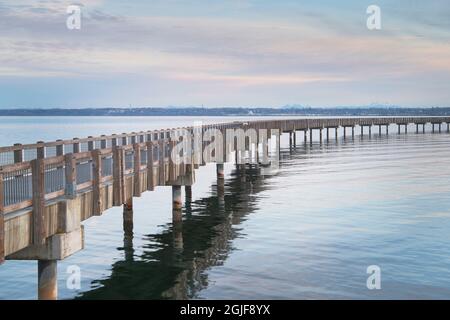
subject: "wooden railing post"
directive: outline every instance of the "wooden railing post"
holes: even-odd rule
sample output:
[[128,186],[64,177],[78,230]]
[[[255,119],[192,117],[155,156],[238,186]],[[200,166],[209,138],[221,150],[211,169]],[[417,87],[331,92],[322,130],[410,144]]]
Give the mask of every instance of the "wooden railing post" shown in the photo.
[[45,208],[45,168],[43,159],[39,158],[31,161],[32,175],[32,192],[33,196],[32,200],[33,204],[33,220],[32,218],[33,226],[33,244],[37,245],[45,243],[46,233],[46,228],[44,208]]
[[115,134],[111,135],[114,137],[111,139],[112,148],[115,148],[117,146],[118,142],[117,138]]
[[101,145],[100,146],[101,149],[106,149],[107,147],[107,140],[104,138],[107,136],[103,135],[100,137],[102,138],[100,142]]
[[134,176],[133,183],[134,181],[133,195],[137,197],[141,197],[141,181],[140,177],[141,159],[141,152],[140,145],[139,143],[135,143],[133,144],[134,154]]
[[154,162],[153,154],[154,152],[153,145],[153,141],[147,141],[146,146],[147,144],[147,190],[149,191],[153,191],[154,189],[155,184],[154,177],[154,170],[153,166]]
[[73,153],[75,154],[80,152],[80,145],[78,141],[77,143],[78,138],[73,138]]
[[56,156],[60,156],[64,155],[64,143],[63,145],[62,140],[61,141],[60,139],[56,141],[61,143],[57,145],[56,146]]
[[[95,148],[94,141],[92,140],[90,141],[88,141],[88,151],[93,151]],[[88,136],[89,139],[93,139],[93,137],[92,136]]]
[[36,149],[37,153],[36,154],[37,159],[44,159],[46,154],[45,149],[44,142],[42,141],[38,141],[37,144],[39,145]]
[[0,171],[0,263],[1,265],[4,261],[5,255],[5,234],[4,215],[4,194],[3,189],[4,191],[3,180],[3,175]]
[[76,162],[73,153],[70,153],[65,155],[65,181],[66,179],[65,188],[65,196],[69,199],[74,199],[76,196],[76,184],[77,186],[76,179]]
[[173,160],[172,155],[173,150],[176,144],[176,141],[172,140],[170,140],[169,143],[169,181],[171,181],[173,183],[177,179],[176,174],[176,166]]
[[100,189],[102,178],[102,156],[100,150],[97,149],[92,152],[93,166],[93,215],[97,216],[101,215],[102,209],[102,199]]
[[19,149],[15,150],[14,151],[14,163],[18,163],[23,162],[23,157],[24,151],[21,146],[23,145],[19,143],[17,143],[13,145],[16,146],[20,147]]
[[123,176],[123,156],[124,152],[122,147],[116,146],[113,150],[113,202],[114,206],[119,206],[124,203],[123,196],[123,190],[124,185]]
[[160,140],[159,141],[159,155],[158,159],[159,165],[159,185],[165,186],[165,140],[163,139]]

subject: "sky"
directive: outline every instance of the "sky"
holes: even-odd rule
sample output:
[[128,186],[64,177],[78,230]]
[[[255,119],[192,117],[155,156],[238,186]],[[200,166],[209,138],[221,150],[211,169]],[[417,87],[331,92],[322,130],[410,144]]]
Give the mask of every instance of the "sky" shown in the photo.
[[[446,0],[370,0],[317,0],[313,1],[291,0],[84,0],[80,1],[52,0],[0,0],[0,108],[56,108],[186,106],[222,107],[229,106],[276,107],[295,104],[321,107],[383,104],[413,107],[450,106],[450,3]],[[66,11],[69,4],[81,7],[81,29],[69,30],[65,23],[69,16]],[[381,30],[368,30],[366,22],[369,15],[366,11],[369,5],[377,5],[381,10]]]

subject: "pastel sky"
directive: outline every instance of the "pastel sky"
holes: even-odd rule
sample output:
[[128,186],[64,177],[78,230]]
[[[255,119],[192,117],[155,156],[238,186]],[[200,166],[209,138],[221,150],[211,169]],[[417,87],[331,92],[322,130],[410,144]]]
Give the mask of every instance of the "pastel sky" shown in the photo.
[[[450,3],[446,0],[351,0],[347,1],[325,0],[306,1],[298,0],[83,0],[79,1],[51,0],[0,0],[0,108],[170,106],[280,106],[288,104],[323,106],[390,104],[405,106],[450,106]],[[82,6],[82,30],[69,30],[66,26],[66,7],[71,4]],[[373,3],[381,8],[382,30],[368,30],[366,9]]]

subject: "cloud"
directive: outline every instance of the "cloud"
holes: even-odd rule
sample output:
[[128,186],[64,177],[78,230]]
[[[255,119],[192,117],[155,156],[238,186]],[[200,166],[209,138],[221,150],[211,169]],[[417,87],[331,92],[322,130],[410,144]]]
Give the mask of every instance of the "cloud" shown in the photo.
[[[150,6],[135,4],[143,10],[130,14],[126,6],[118,8],[108,1],[77,1],[83,8],[82,30],[70,31],[65,26],[65,8],[71,1],[23,1],[6,2],[0,8],[0,77],[32,78],[91,79],[109,81],[112,77],[137,78],[154,86],[157,80],[171,82],[183,92],[198,90],[201,86],[219,88],[221,84],[231,90],[253,87],[258,88],[271,86],[283,92],[282,86],[291,88],[286,96],[300,96],[300,87],[304,87],[303,96],[318,102],[322,91],[333,91],[336,87],[335,100],[349,99],[349,93],[356,95],[354,88],[361,90],[358,98],[367,93],[365,87],[376,88],[377,93],[370,98],[379,98],[384,92],[386,96],[401,100],[399,94],[392,92],[391,87],[398,87],[404,97],[410,89],[417,88],[423,78],[450,80],[450,42],[441,40],[445,33],[437,19],[434,34],[417,36],[413,30],[421,25],[399,23],[407,18],[406,13],[397,20],[383,19],[385,28],[377,33],[365,29],[365,9],[357,20],[351,14],[326,10],[319,5],[307,5],[303,10],[288,2],[293,8],[292,12],[279,12],[280,8],[272,4],[273,12],[267,10],[269,4],[251,1],[230,3],[218,2],[205,9],[197,6],[185,14],[177,12],[188,6],[175,1],[162,2],[156,1]],[[440,92],[436,96],[444,99],[449,96]],[[388,19],[395,12],[395,8],[387,14]],[[230,10],[218,15],[220,8]],[[218,102],[222,95],[220,91],[216,93]],[[201,1],[193,1],[196,5],[205,4]],[[163,14],[154,8],[164,8]],[[437,83],[434,91],[442,89]],[[178,14],[167,14],[171,9]],[[197,17],[191,13],[198,9]],[[275,93],[263,92],[268,96]],[[243,91],[235,91],[241,96]],[[235,17],[229,14],[236,11]],[[403,101],[413,100],[409,97]]]

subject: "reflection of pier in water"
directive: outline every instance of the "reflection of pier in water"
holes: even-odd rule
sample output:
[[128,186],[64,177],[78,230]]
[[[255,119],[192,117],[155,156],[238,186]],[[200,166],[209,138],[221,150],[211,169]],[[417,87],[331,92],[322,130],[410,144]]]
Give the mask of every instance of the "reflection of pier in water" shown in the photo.
[[149,244],[141,256],[135,258],[132,239],[133,235],[132,229],[128,223],[124,222],[124,242],[125,260],[114,263],[111,274],[107,279],[95,281],[98,288],[81,294],[80,299],[182,299],[195,298],[200,291],[208,286],[208,280],[205,272],[208,268],[222,264],[232,250],[232,240],[239,236],[239,232],[234,226],[239,225],[247,215],[255,210],[256,199],[251,195],[265,190],[264,176],[260,174],[260,168],[248,165],[245,169],[235,169],[227,180],[219,179],[217,184],[213,186],[213,191],[211,196],[191,202],[186,198],[185,215],[183,221],[170,224],[165,232],[146,236]]

